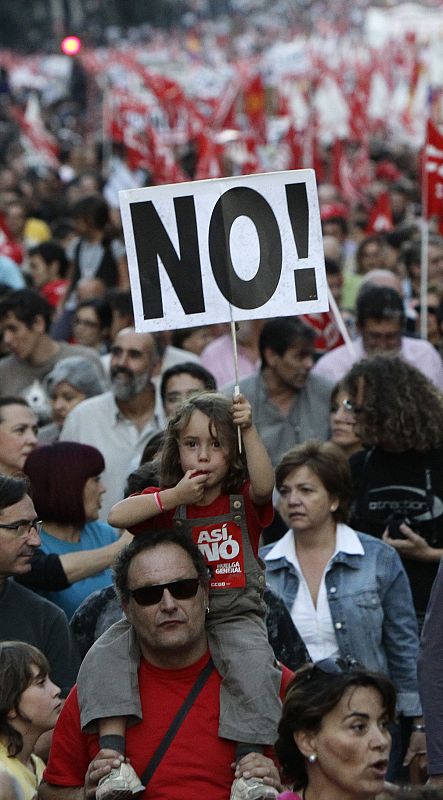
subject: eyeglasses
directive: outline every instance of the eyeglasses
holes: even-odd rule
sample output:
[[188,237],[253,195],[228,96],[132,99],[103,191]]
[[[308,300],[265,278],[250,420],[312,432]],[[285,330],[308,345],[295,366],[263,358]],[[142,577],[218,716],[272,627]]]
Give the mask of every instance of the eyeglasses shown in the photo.
[[30,534],[33,528],[39,536],[43,524],[41,520],[36,519],[32,521],[24,520],[20,520],[16,522],[8,524],[0,524],[0,529],[10,530],[11,532],[15,532],[16,538],[24,537]]
[[343,402],[343,406],[345,410],[354,415],[358,415],[363,413],[364,411],[364,407],[355,405],[350,399],[345,399]]
[[143,586],[129,591],[129,592],[139,606],[149,606],[157,604],[161,601],[166,588],[174,598],[178,600],[182,600],[189,599],[196,596],[200,583],[200,578],[187,578],[163,584]]
[[[438,311],[438,307],[429,305],[425,307],[428,314],[433,315],[437,315]],[[414,310],[417,314],[421,313],[423,307],[421,305],[418,305],[414,306]]]
[[347,398],[340,402],[342,403],[333,402],[330,407],[330,413],[333,414],[337,413],[341,407],[349,414],[353,415],[353,406],[351,410],[352,402]]
[[389,348],[398,346],[401,341],[401,331],[389,333],[374,332],[368,331],[363,332],[365,347],[376,347],[382,344]]
[[74,326],[75,325],[79,325],[84,326],[90,328],[98,328],[99,326],[99,322],[87,319],[83,319],[81,318],[75,317],[73,321]]
[[115,345],[110,348],[111,356],[119,358],[123,356],[124,354],[128,356],[133,359],[139,359],[143,358],[146,354],[146,352],[134,348],[124,349]]

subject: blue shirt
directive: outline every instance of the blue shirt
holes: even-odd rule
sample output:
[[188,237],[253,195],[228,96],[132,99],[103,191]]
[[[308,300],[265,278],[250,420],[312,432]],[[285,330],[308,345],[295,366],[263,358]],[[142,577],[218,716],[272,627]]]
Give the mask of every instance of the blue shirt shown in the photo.
[[[114,529],[106,523],[98,520],[85,523],[78,542],[62,540],[51,535],[43,529],[41,533],[41,549],[46,553],[54,553],[61,555],[100,548],[116,541],[118,537]],[[69,619],[83,600],[93,592],[112,583],[112,570],[108,568],[94,575],[76,582],[67,588],[59,591],[40,591],[39,593],[63,609]]]

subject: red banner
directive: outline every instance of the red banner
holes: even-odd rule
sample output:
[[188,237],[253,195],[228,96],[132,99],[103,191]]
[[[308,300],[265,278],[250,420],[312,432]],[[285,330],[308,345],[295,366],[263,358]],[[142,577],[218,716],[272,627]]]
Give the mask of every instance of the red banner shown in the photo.
[[427,134],[423,164],[423,211],[424,215],[427,219],[435,217],[438,221],[439,234],[443,234],[443,135],[432,121],[428,119],[427,128]]
[[210,582],[210,589],[244,588],[246,584],[244,569],[244,558],[241,528],[231,520],[223,524],[217,523],[201,527],[197,526],[193,527],[192,532],[194,541],[198,546],[207,564],[211,567],[212,575]]

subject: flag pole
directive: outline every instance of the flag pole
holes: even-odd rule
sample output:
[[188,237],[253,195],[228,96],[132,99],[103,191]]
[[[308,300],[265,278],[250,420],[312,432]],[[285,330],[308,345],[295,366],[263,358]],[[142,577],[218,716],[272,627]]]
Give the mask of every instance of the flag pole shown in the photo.
[[[239,379],[238,363],[237,346],[236,333],[235,322],[232,316],[232,307],[231,310],[231,334],[233,351],[234,367],[235,375],[234,398],[240,394]],[[237,429],[238,441],[239,453],[243,452],[242,451],[242,444],[241,431],[239,425]]]
[[421,258],[420,281],[420,337],[427,341],[428,333],[428,315],[427,308],[428,278],[428,257],[429,235],[429,227],[428,220],[423,216],[421,220]]
[[428,126],[427,124],[422,165],[422,212],[420,225],[421,229],[420,277],[420,337],[427,341],[428,333],[427,293],[428,287],[428,257],[429,235],[428,208],[428,183],[427,160],[428,136]]
[[353,358],[355,355],[355,347],[337,304],[330,288],[328,284],[327,288],[329,304],[340,332],[343,338],[349,353]]

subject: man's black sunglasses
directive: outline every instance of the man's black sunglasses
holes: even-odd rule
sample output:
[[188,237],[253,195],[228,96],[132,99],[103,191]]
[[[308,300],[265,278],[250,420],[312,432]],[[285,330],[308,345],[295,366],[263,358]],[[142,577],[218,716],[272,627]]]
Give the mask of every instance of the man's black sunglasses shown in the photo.
[[200,583],[199,578],[187,578],[163,584],[155,585],[147,585],[131,590],[129,592],[139,606],[148,606],[157,604],[161,601],[165,589],[167,589],[174,598],[178,600],[182,600],[189,599],[196,596]]

